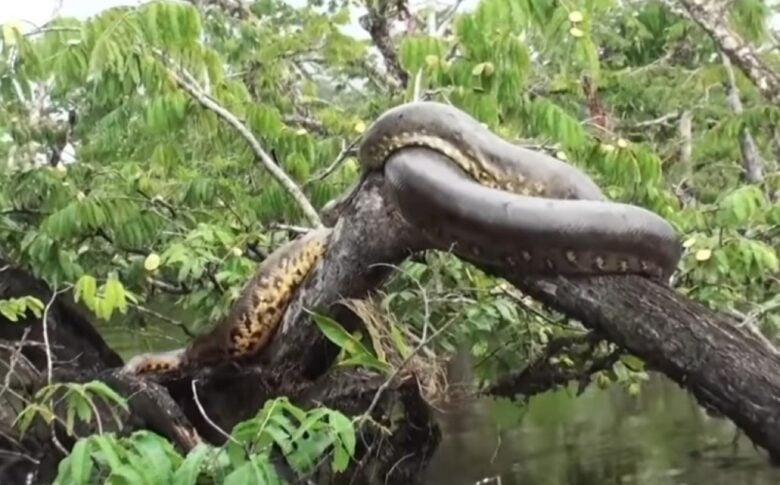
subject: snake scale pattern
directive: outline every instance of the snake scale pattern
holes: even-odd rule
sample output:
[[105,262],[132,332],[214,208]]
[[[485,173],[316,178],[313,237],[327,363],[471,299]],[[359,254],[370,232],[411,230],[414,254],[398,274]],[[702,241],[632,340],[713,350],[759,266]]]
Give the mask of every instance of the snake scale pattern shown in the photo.
[[[402,216],[428,237],[432,245],[485,264],[509,266],[530,274],[638,274],[663,281],[673,274],[683,250],[674,228],[659,215],[637,206],[608,201],[598,186],[577,168],[545,154],[514,145],[489,130],[470,115],[450,105],[434,102],[413,102],[394,107],[380,116],[365,133],[357,153],[364,176],[373,171],[383,171]],[[262,263],[227,316],[212,331],[197,338],[187,347],[167,352],[140,354],[129,361],[123,369],[131,373],[164,372],[190,365],[203,365],[255,356],[271,339],[296,291],[326,253],[331,229],[317,229],[280,247]]]

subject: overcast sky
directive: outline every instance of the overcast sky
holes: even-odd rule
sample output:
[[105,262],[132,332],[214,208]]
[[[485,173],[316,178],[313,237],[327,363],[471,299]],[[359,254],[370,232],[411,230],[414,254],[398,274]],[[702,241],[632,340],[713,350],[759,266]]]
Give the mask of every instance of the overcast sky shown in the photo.
[[[63,16],[70,16],[84,18],[110,7],[121,5],[139,5],[145,0],[18,0],[0,0],[3,5],[0,8],[0,24],[12,20],[25,20],[39,25],[50,19],[54,11],[59,7],[59,14]],[[286,0],[293,5],[305,5],[305,0]]]
[[[138,5],[145,0],[0,0],[3,5],[0,8],[0,23],[4,23],[10,20],[27,21],[39,25],[50,19],[57,8],[60,15],[84,18],[92,15],[106,8],[119,5]],[[306,0],[287,0],[288,3],[295,5],[303,5]],[[478,0],[469,0],[463,3],[466,8],[475,5]],[[776,16],[771,23],[776,28],[780,23],[780,16]],[[449,0],[437,0],[438,5],[446,5]],[[355,30],[361,30],[357,24],[357,20],[353,18],[353,23]],[[417,4],[424,3],[419,0],[410,3]],[[29,28],[29,24],[23,25],[25,29]],[[771,0],[770,4],[778,3]]]
[[18,1],[10,0],[0,0],[4,4],[0,8],[0,24],[10,20],[27,21],[39,25],[50,19],[57,6],[61,4],[60,15],[84,18],[108,7],[119,5],[132,5],[141,3],[137,0],[22,0]]

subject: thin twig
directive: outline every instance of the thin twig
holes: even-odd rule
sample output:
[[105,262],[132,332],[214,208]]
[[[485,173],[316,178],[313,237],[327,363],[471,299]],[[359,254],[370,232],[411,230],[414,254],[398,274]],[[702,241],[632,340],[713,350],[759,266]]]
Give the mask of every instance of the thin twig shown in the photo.
[[458,10],[461,6],[464,0],[456,0],[456,2],[446,10],[442,13],[441,18],[437,25],[435,34],[441,36],[449,25],[451,20],[454,18]]
[[15,456],[13,457],[21,458],[25,459],[36,465],[36,466],[40,464],[40,461],[30,456],[20,452],[17,452],[5,449],[0,450],[0,455]]
[[301,234],[306,234],[312,230],[309,228],[293,225],[281,223],[271,223],[268,228],[275,229],[284,230]]
[[414,456],[414,452],[407,454],[403,456],[393,464],[393,465],[388,471],[385,478],[385,485],[389,484],[390,477],[395,469],[404,461]]
[[191,293],[189,289],[179,286],[173,284],[166,281],[151,277],[147,277],[146,280],[149,285],[155,288],[163,291],[170,294],[179,295],[185,295]]
[[780,296],[778,296],[765,302],[760,305],[754,310],[745,315],[743,321],[736,325],[737,327],[754,325],[759,318],[763,316],[763,315],[780,308]]
[[51,435],[52,441],[58,449],[64,455],[68,455],[69,451],[67,449],[60,441],[57,437],[55,432],[54,431],[54,421],[52,421],[51,426],[51,430],[52,434]]
[[423,331],[421,339],[423,343],[426,339],[427,333],[430,322],[430,307],[428,295],[425,289],[419,280],[401,268],[395,265],[384,263],[377,263],[370,265],[370,268],[381,266],[392,268],[402,273],[408,277],[417,285],[421,292],[421,296],[423,300],[424,318],[423,327]]
[[[69,286],[61,290],[57,291],[57,284],[55,283],[52,289],[52,295],[44,310],[42,318],[43,332],[47,370],[47,383],[50,387],[52,383],[53,366],[49,336],[48,331],[48,315],[51,307],[54,303],[58,294],[66,291],[70,288]],[[54,425],[54,421],[52,421],[50,426],[52,443],[64,454],[67,455],[68,451],[67,450],[57,437]]]
[[[422,340],[383,383],[376,392],[372,401],[367,409],[356,421],[362,422],[369,418],[376,407],[382,394],[388,389],[392,382],[396,379],[398,375],[406,366],[422,349],[436,338],[448,328],[456,319],[451,319],[434,332],[429,338]],[[428,322],[426,320],[424,327],[424,334],[427,330]],[[426,305],[426,316],[428,310]]]
[[636,128],[643,128],[661,124],[665,124],[673,121],[681,116],[681,112],[676,111],[669,113],[665,114],[657,118],[629,124],[625,127]]
[[[22,352],[27,337],[31,330],[31,327],[26,327],[21,338],[15,346],[12,350],[7,372],[6,373],[2,389],[0,389],[0,397],[9,390],[11,383],[11,378],[16,370],[16,366],[19,358],[24,356]],[[30,369],[36,368],[30,364],[29,360],[25,357]]]
[[362,139],[362,135],[352,140],[348,145],[342,147],[342,149],[332,163],[320,173],[313,176],[302,185],[306,186],[312,183],[322,180],[330,175],[346,160],[348,156]]
[[421,100],[422,83],[423,69],[419,68],[415,76],[413,91],[413,95],[412,99],[416,102]]
[[139,304],[131,303],[128,305],[140,312],[147,314],[153,317],[165,322],[181,328],[186,335],[190,337],[194,337],[195,336],[187,327],[183,322],[172,318],[141,305]]
[[209,417],[201,403],[198,397],[196,386],[197,379],[193,379],[191,382],[191,388],[193,395],[193,399],[199,411],[203,417],[215,430],[221,434],[227,439],[240,446],[242,444],[219,426]]
[[[51,351],[48,329],[48,316],[51,308],[56,298],[59,293],[57,289],[57,285],[56,282],[53,286],[51,297],[44,309],[42,317],[43,333],[47,371],[47,384],[52,385],[52,377],[53,367]],[[68,291],[66,289],[62,291]]]

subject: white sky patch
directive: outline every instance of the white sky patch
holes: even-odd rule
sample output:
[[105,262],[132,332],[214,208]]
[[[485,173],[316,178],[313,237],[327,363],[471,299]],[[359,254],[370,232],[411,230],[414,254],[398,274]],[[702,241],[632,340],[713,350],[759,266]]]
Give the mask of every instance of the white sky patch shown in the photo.
[[[11,20],[26,21],[39,25],[50,19],[55,11],[64,16],[71,16],[83,19],[107,8],[120,5],[137,5],[144,2],[143,0],[14,0],[0,0],[3,5],[0,8],[0,24]],[[454,0],[420,0],[410,2],[415,6],[433,3],[441,7],[451,4]],[[478,0],[465,0],[460,11],[471,9],[478,4]],[[772,28],[780,28],[780,15],[773,14],[769,22]],[[287,0],[291,5],[300,6],[305,5],[305,0]],[[776,0],[768,1],[769,6],[774,6],[780,3]],[[357,25],[357,18],[352,19]]]
[[[52,18],[56,11],[58,15],[84,19],[108,8],[121,5],[138,5],[143,3],[147,0],[0,0],[3,5],[0,9],[0,23],[12,21],[22,22],[25,29],[32,28],[31,23],[39,26]],[[452,5],[455,0],[412,0],[411,4],[413,9],[432,4],[442,8]],[[362,8],[358,10],[352,8],[352,21],[347,30],[352,34],[362,30],[358,22],[358,15],[364,11]],[[478,0],[466,0],[461,3],[460,11],[469,10],[478,4]],[[287,0],[288,4],[298,7],[306,5],[306,0]]]
[[15,21],[22,23],[25,30],[32,27],[29,23],[40,25],[50,20],[55,13],[61,16],[76,17],[82,19],[86,18],[108,8],[121,5],[137,5],[143,2],[136,0],[18,0],[0,0],[4,4],[0,8],[0,23]]

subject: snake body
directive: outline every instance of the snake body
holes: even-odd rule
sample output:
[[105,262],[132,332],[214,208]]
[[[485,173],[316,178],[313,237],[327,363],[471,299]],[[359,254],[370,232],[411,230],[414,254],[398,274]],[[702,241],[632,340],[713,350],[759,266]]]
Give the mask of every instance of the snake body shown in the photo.
[[[595,183],[579,169],[545,154],[514,145],[492,132],[468,114],[452,106],[435,102],[412,102],[392,108],[379,117],[365,134],[358,156],[365,172],[383,170],[404,216],[425,233],[442,249],[452,248],[457,253],[488,264],[507,264],[528,273],[571,274],[635,273],[655,278],[668,278],[674,270],[681,255],[681,246],[674,228],[657,214],[637,206],[608,201]],[[414,147],[432,150],[443,156],[420,152],[412,156],[409,149]],[[401,156],[390,157],[401,149],[406,149]]]
[[265,346],[273,335],[297,289],[324,256],[331,229],[321,228],[309,232],[302,236],[283,245],[270,254],[260,265],[253,276],[245,286],[228,314],[209,332],[196,337],[187,347],[170,351],[140,354],[128,361],[124,367],[125,372],[136,374],[173,371],[193,364],[204,365],[253,357]]
[[[639,273],[655,278],[669,277],[681,256],[681,246],[671,225],[658,215],[637,206],[607,201],[599,187],[580,170],[555,158],[509,143],[457,108],[436,102],[412,102],[392,108],[379,117],[366,132],[357,153],[364,176],[381,170],[403,216],[441,249],[450,249],[473,260],[494,265],[507,265],[528,273],[561,274]],[[137,373],[168,371],[195,364],[200,365],[252,357],[269,343],[297,289],[325,254],[331,229],[316,229],[276,250],[260,266],[228,314],[211,332],[200,336],[183,349],[137,355],[126,364],[125,371]]]

